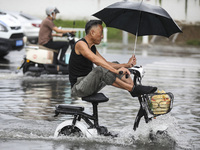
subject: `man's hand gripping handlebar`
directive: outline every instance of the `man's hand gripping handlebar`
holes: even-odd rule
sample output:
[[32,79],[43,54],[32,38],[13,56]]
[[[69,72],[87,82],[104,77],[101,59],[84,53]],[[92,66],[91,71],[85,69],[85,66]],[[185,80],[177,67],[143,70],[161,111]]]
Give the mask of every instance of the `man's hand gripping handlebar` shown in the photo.
[[118,69],[120,70],[119,73],[121,75],[125,74],[125,77],[128,78],[129,78],[130,74],[130,71],[128,69],[121,67],[123,68]]

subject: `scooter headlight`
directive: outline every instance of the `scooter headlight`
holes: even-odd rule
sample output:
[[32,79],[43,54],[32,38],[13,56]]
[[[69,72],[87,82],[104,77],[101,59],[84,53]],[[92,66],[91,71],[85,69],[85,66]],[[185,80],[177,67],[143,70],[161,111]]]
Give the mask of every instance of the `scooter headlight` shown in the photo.
[[0,23],[0,32],[8,32],[8,31],[7,27]]

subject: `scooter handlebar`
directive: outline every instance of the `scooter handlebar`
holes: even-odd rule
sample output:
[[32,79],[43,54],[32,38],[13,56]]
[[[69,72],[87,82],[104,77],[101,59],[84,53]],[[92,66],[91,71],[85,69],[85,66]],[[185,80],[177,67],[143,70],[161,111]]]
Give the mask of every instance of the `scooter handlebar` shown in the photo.
[[119,74],[122,75],[123,73],[123,71],[119,71]]
[[61,36],[65,37],[63,36],[72,37],[76,36],[72,33],[68,32],[66,33],[65,33]]
[[[122,75],[123,73],[123,71],[119,71],[119,74]],[[126,74],[126,78],[129,78],[129,76],[130,75]]]
[[[144,71],[142,67],[140,66],[141,67],[137,66],[133,66],[135,67],[129,68],[129,71],[132,72],[130,73],[135,75],[142,78],[144,75]],[[119,71],[119,74],[122,75],[123,73],[123,71]],[[126,78],[130,77],[128,76],[130,75],[126,74]]]

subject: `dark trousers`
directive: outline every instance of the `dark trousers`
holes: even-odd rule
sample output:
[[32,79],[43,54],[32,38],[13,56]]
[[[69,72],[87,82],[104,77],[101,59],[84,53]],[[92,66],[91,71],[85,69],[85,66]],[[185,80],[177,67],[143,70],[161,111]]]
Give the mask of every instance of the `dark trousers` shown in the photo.
[[[59,62],[56,60],[64,61],[64,57],[67,50],[69,46],[69,43],[65,41],[56,41],[50,40],[49,42],[43,45],[44,46],[48,48],[55,49],[53,50],[58,50],[58,53],[55,53],[54,51],[54,62],[57,63]],[[60,53],[60,58],[57,58],[59,53]]]

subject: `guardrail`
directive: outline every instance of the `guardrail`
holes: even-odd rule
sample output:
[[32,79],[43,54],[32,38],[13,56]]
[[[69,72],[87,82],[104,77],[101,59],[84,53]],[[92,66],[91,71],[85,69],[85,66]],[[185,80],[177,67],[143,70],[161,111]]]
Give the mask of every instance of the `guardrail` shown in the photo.
[[[83,28],[61,28],[64,30],[75,30],[76,32],[75,37],[79,39],[83,38],[85,35],[85,29]],[[103,29],[103,38],[101,44],[103,46],[107,46],[107,34],[108,30],[105,26]],[[126,36],[124,34],[122,38],[123,39],[122,41],[123,45],[128,45],[128,32]],[[149,43],[149,39],[148,36],[143,36],[142,39],[142,44],[147,44]],[[57,40],[62,41],[68,40],[67,39],[67,37],[53,37],[53,39],[59,41]]]

